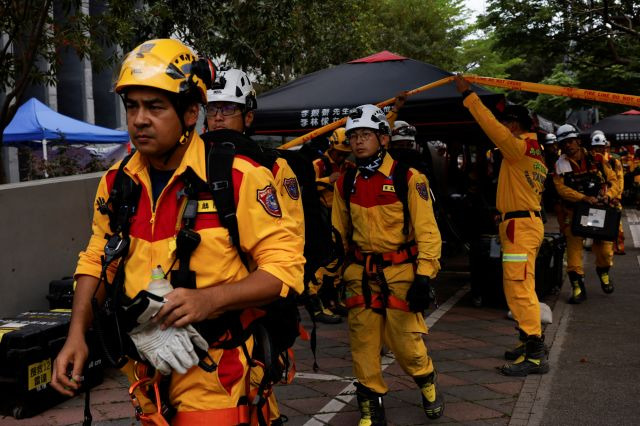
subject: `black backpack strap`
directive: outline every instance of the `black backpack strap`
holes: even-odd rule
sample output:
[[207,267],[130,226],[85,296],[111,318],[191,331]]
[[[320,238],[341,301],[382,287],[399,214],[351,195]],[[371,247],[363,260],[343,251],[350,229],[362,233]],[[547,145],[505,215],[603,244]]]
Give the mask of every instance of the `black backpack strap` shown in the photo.
[[408,183],[407,176],[409,169],[407,164],[395,161],[396,163],[392,175],[395,192],[403,206],[403,234],[406,235],[409,233],[409,228],[410,216],[408,204]]
[[232,244],[235,246],[242,261],[247,266],[248,260],[246,255],[241,248],[240,243],[239,227],[237,219],[232,178],[232,166],[236,151],[235,143],[229,142],[214,142],[211,147],[206,150],[208,185],[218,212],[218,216],[223,226],[228,230]]
[[330,171],[332,170],[331,163],[330,159],[325,155],[323,155],[320,157],[324,165],[324,170],[325,172],[323,176],[321,177],[325,177],[330,175],[331,174]]
[[350,200],[354,186],[356,174],[357,172],[357,168],[350,168],[344,173],[343,189],[344,199],[347,212],[350,214]]

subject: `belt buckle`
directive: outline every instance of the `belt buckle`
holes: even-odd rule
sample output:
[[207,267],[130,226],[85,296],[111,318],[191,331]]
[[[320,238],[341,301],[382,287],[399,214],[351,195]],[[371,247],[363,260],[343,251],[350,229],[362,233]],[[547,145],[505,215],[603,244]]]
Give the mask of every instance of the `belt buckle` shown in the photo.
[[372,254],[362,254],[365,256],[365,260],[364,265],[365,271],[370,278],[375,278],[376,274],[377,274],[376,267],[375,263],[372,262],[373,256]]

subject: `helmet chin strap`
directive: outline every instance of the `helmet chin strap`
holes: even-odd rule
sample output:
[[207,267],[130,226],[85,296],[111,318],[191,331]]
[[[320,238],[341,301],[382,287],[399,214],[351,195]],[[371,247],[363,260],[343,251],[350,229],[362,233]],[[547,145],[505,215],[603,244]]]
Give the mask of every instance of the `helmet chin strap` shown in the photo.
[[169,149],[165,154],[163,164],[167,165],[169,161],[177,149],[188,141],[192,131],[193,131],[193,128],[189,129],[186,129],[172,148]]

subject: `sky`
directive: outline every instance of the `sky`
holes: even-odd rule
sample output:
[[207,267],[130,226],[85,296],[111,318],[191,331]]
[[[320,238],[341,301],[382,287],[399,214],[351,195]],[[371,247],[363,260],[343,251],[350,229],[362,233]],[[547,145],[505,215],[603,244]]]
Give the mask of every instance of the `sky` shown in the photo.
[[478,14],[484,12],[486,7],[486,0],[465,0],[465,4],[467,7],[472,13],[474,17]]

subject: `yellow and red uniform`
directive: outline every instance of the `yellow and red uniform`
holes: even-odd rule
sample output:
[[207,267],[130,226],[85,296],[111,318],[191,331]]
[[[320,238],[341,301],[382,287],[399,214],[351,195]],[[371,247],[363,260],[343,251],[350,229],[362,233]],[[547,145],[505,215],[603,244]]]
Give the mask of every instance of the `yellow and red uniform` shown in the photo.
[[[343,280],[346,284],[350,341],[355,375],[359,383],[379,394],[385,394],[388,389],[383,379],[380,364],[380,351],[383,343],[389,346],[403,370],[412,377],[425,376],[435,370],[421,336],[428,332],[422,313],[412,313],[406,307],[406,295],[416,273],[434,278],[440,269],[441,239],[435,220],[426,177],[412,168],[407,173],[410,222],[408,235],[403,234],[404,216],[402,203],[396,195],[392,179],[393,170],[397,163],[387,152],[377,172],[366,179],[357,171],[353,192],[350,198],[350,211],[347,210],[343,191],[344,175],[336,182],[332,210],[332,223],[341,235],[346,246],[352,242],[363,257],[372,254],[396,254],[400,248],[415,240],[417,255],[416,265],[410,261],[402,263],[392,263],[382,269],[390,293],[387,306],[383,315],[361,303],[350,304],[349,301],[363,299],[363,265],[356,262],[349,264],[344,271]],[[369,285],[374,299],[378,298],[383,290],[376,280],[370,279]]]
[[[556,163],[556,173],[554,177],[554,183],[560,196],[565,202],[565,226],[564,230],[567,241],[567,272],[575,272],[579,275],[584,276],[582,256],[583,244],[583,237],[574,236],[570,226],[573,216],[573,205],[587,197],[587,195],[577,190],[572,183],[568,182],[566,178],[576,178],[581,179],[590,175],[595,182],[607,187],[606,194],[610,199],[620,198],[620,189],[614,172],[606,161],[597,162],[583,148],[583,159],[577,162],[563,154]],[[597,240],[593,242],[592,251],[596,257],[596,267],[608,268],[613,265],[613,242]]]
[[[535,292],[535,262],[544,234],[544,227],[540,215],[542,194],[547,171],[535,133],[524,133],[517,137],[501,124],[483,104],[477,94],[472,93],[464,99],[464,103],[485,133],[500,150],[503,156],[499,174],[496,201],[497,207],[503,219],[499,226],[499,231],[503,254],[503,286],[507,302],[520,329],[528,335],[541,336],[540,310],[539,301]],[[530,212],[522,217],[508,217],[516,212]]]
[[[301,294],[303,288],[303,240],[298,236],[295,221],[280,209],[272,173],[247,157],[238,156],[233,160],[232,176],[242,250],[249,255],[258,268],[282,280],[281,296],[285,297],[291,290]],[[130,230],[131,245],[125,265],[125,289],[127,296],[133,297],[148,285],[150,270],[158,264],[167,271],[175,258],[176,234],[181,226],[181,210],[186,199],[177,195],[185,185],[180,177],[190,167],[200,179],[206,181],[204,142],[195,133],[181,162],[155,203],[153,202],[148,164],[139,153],[135,153],[124,169],[125,173],[142,186],[136,214],[132,219]],[[194,366],[184,375],[173,373],[169,391],[170,403],[181,413],[237,408],[239,399],[246,394],[246,377],[249,370],[247,360],[241,347],[228,350],[209,348],[209,355],[219,366],[213,374]],[[210,194],[202,194],[193,230],[200,234],[202,240],[191,256],[190,267],[195,273],[196,288],[233,283],[249,275],[234,245],[230,243],[228,230],[221,225]],[[105,234],[110,233],[108,216],[95,214],[92,225],[92,235],[85,251],[81,253],[75,274],[99,277],[101,269],[100,257],[104,252]],[[101,179],[95,199],[108,199],[117,169],[116,164]],[[139,395],[146,413],[154,410],[147,399]],[[134,381],[131,360],[122,370]],[[248,349],[252,351],[253,341],[250,337],[246,342]],[[116,265],[111,265],[108,275],[112,278]]]
[[[318,158],[313,161],[313,165],[315,173],[317,186],[321,201],[324,206],[331,209],[333,201],[333,193],[334,189],[329,177],[332,173],[339,172],[343,174],[347,169],[355,167],[355,164],[350,161],[346,160],[340,165],[336,164],[326,152],[322,158]],[[328,168],[326,163],[330,166]]]
[[299,183],[295,174],[288,163],[284,158],[277,158],[271,170],[275,182],[275,186],[280,196],[281,206],[283,210],[294,219],[297,231],[300,236],[305,236],[305,227],[303,207]]

